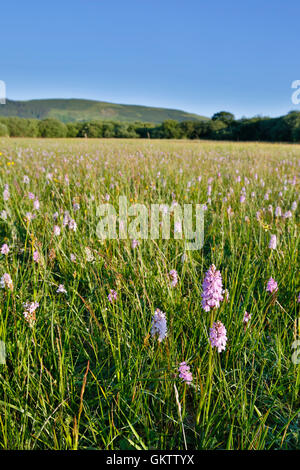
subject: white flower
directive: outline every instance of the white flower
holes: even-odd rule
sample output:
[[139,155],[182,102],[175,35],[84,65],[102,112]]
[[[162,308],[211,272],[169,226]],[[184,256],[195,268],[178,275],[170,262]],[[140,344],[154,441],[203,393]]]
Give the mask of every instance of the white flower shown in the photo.
[[66,289],[65,289],[63,284],[60,284],[56,292],[59,293],[67,293]]
[[269,249],[271,249],[275,250],[276,248],[277,243],[277,239],[276,235],[271,235],[271,238],[269,244]]
[[158,309],[156,309],[154,315],[152,319],[152,323],[151,332],[152,337],[156,336],[157,334],[158,338],[158,342],[162,342],[163,340],[167,335],[167,325],[166,314]]
[[68,224],[69,229],[74,231],[74,233],[77,229],[77,225],[74,219],[71,219]]
[[2,288],[6,288],[6,287],[10,289],[11,290],[13,290],[13,283],[11,278],[9,274],[7,273],[6,273],[1,277],[0,282],[0,287]]
[[91,262],[95,260],[93,259],[95,259],[93,254],[90,248],[89,247],[85,247],[86,259],[86,261]]
[[59,226],[55,225],[53,229],[53,232],[55,236],[59,236],[61,232],[61,230]]

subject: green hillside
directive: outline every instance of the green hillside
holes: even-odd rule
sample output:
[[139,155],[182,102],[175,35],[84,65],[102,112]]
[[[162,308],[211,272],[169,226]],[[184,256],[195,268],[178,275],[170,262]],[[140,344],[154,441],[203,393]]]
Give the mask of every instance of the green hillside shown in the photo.
[[110,120],[128,122],[133,122],[138,121],[147,122],[160,123],[168,119],[173,119],[177,121],[191,121],[207,120],[208,118],[198,115],[185,112],[180,110],[150,107],[146,106],[114,104],[112,103],[80,99],[43,99],[39,100],[19,101],[7,100],[5,105],[0,105],[0,116],[5,117],[14,117],[43,119],[49,117],[56,118],[63,122],[85,121],[98,120]]

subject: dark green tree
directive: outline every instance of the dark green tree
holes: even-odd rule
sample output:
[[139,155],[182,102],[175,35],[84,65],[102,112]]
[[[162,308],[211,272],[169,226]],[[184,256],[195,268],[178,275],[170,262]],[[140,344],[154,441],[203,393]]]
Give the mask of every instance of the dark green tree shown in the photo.
[[97,138],[102,138],[103,136],[103,123],[100,121],[91,121],[83,124],[80,129],[79,134],[80,137]]
[[74,122],[66,123],[67,131],[66,137],[75,138],[75,137],[79,137],[80,131],[83,126],[83,124],[82,123]]
[[229,112],[225,111],[221,111],[217,113],[215,113],[212,117],[212,121],[220,121],[226,124],[226,125],[230,125],[234,120],[235,118],[233,114]]
[[58,120],[53,118],[47,118],[39,122],[39,136],[43,137],[52,138],[61,138],[66,137],[67,133],[67,126]]
[[104,123],[103,121],[103,137],[106,138],[111,138],[115,136],[114,133],[114,123],[109,121],[105,121]]
[[169,119],[165,121],[158,127],[157,132],[157,138],[174,139],[179,139],[181,138],[183,134],[179,124],[177,121]]

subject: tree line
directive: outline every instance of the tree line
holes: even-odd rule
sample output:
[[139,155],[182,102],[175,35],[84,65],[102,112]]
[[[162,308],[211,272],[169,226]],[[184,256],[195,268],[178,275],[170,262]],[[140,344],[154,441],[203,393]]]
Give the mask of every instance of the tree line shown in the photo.
[[300,142],[300,112],[292,111],[286,115],[277,118],[263,117],[244,118],[236,120],[232,113],[222,111],[215,114],[211,119],[204,121],[186,121],[180,122],[169,119],[160,124],[138,122],[130,123],[110,121],[71,122],[65,124],[54,118],[47,118],[42,120],[13,117],[0,117],[0,136],[21,137],[74,138],[78,137],[95,138],[141,138],[164,139],[203,139],[245,141],[295,142]]

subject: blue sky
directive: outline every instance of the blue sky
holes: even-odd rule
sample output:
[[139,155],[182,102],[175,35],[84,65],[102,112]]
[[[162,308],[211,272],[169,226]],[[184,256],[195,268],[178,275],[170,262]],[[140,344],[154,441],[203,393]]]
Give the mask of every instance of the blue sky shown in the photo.
[[8,97],[12,99],[57,98],[86,98],[113,102],[175,108],[210,116],[216,111],[225,110],[233,112],[237,117],[259,115],[277,116],[300,107],[291,103],[291,82],[300,78],[300,2],[295,0],[179,0],[59,0],[40,1],[32,0],[11,1],[1,5],[1,36],[0,79],[6,82]]

